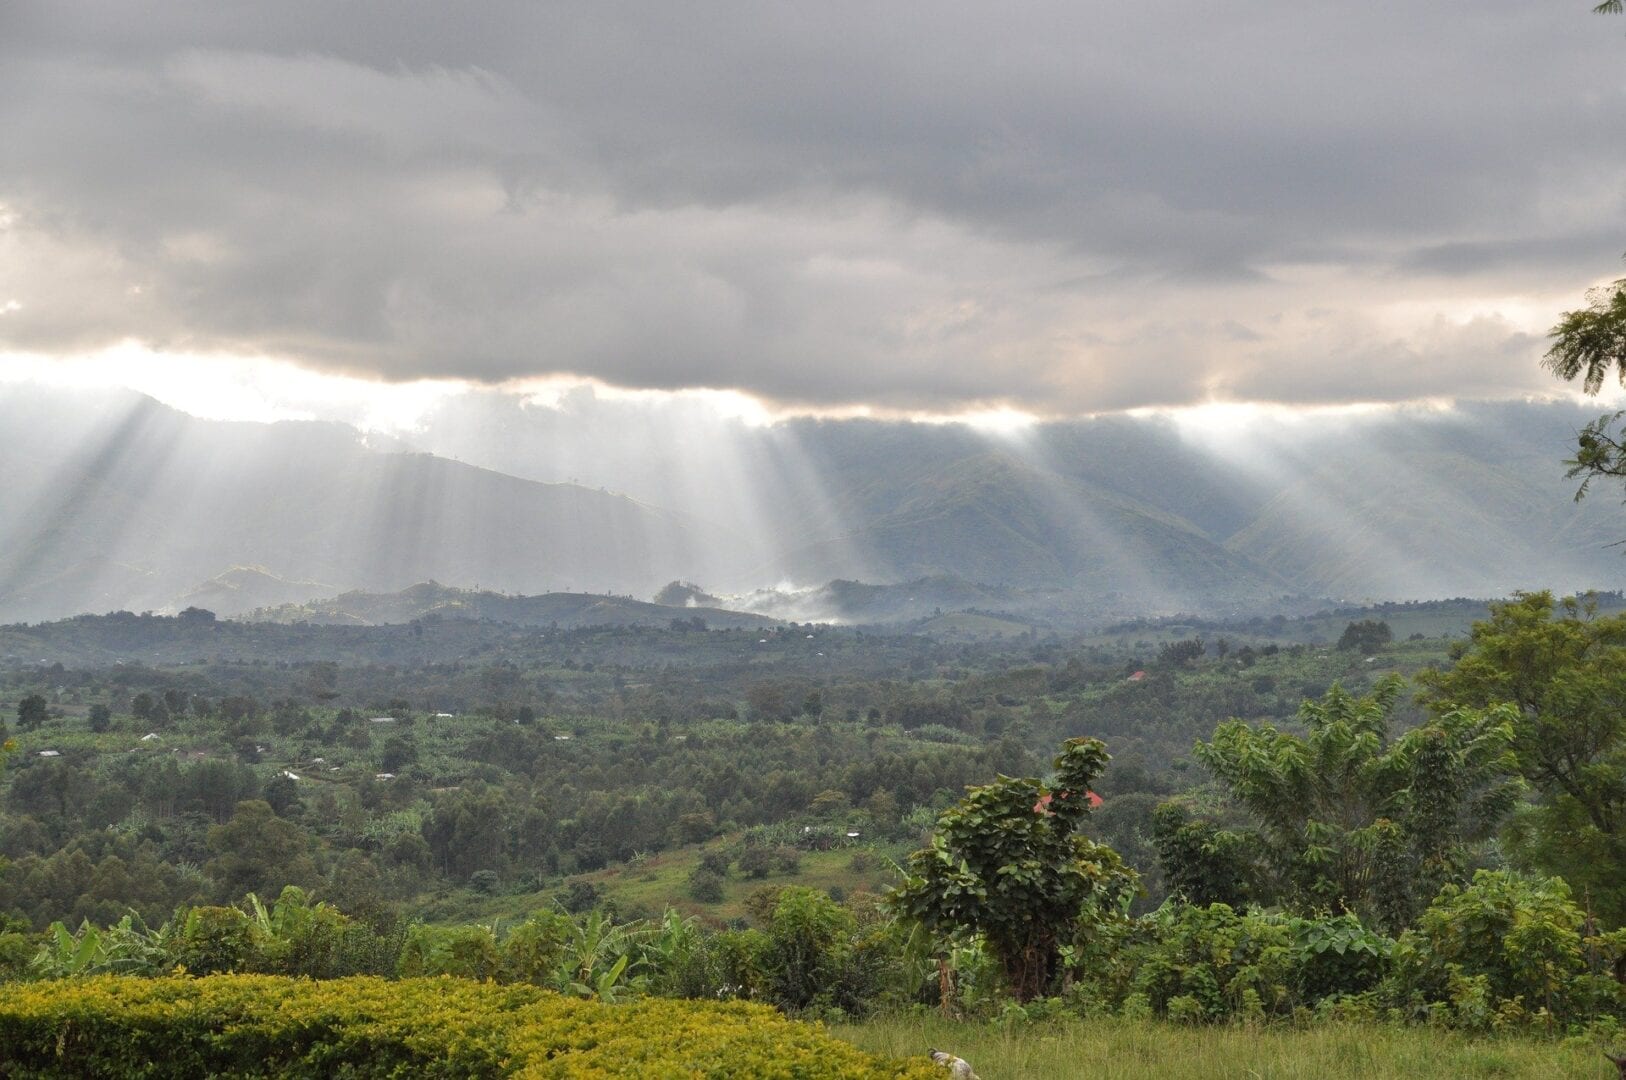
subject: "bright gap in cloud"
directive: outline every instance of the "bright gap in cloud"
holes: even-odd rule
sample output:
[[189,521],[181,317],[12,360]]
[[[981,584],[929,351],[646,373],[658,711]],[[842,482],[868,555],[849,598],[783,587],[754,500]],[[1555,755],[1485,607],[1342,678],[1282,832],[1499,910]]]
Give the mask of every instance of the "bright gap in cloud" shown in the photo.
[[[450,397],[467,393],[477,385],[460,379],[436,379],[390,382],[316,371],[276,357],[162,351],[132,340],[96,352],[72,356],[0,351],[0,382],[29,382],[87,390],[122,388],[136,391],[201,419],[236,421],[326,420],[347,423],[365,431],[404,435],[419,431],[438,405]],[[583,376],[551,376],[508,381],[487,388],[515,396],[529,405],[552,409],[568,409],[570,396],[586,392],[601,402],[653,406],[680,404],[696,416],[763,429],[793,418],[904,420],[933,423],[963,423],[987,435],[1016,438],[1040,422],[1033,414],[1010,408],[983,408],[960,412],[929,413],[864,405],[812,408],[776,404],[739,390],[704,388],[665,390],[620,387]]]
[[[404,436],[423,431],[439,405],[480,385],[452,378],[393,382],[315,371],[276,357],[161,351],[133,340],[97,352],[72,356],[0,351],[0,382],[29,382],[91,390],[117,387],[133,390],[202,419],[241,421],[322,420],[346,423],[365,431]],[[572,395],[587,394],[601,402],[651,407],[679,406],[690,419],[765,428],[793,418],[866,419],[964,425],[992,439],[1023,441],[1047,418],[1010,406],[980,406],[956,412],[929,412],[864,405],[816,408],[778,404],[739,390],[702,388],[663,390],[619,387],[587,377],[554,376],[511,381],[484,388],[512,395],[531,406],[568,411]],[[1451,409],[1450,399],[1438,398],[1407,402],[1365,402],[1330,405],[1298,405],[1220,400],[1185,406],[1125,409],[1130,418],[1166,418],[1188,439],[1222,454],[1252,448],[1253,436],[1266,430],[1280,437],[1304,425],[1338,422],[1401,408],[1443,411]],[[1593,400],[1602,409],[1622,407],[1626,394],[1611,386]],[[1576,388],[1555,385],[1549,399],[1585,400]]]
[[289,362],[265,357],[158,351],[137,342],[127,341],[97,352],[72,357],[0,352],[0,382],[30,382],[87,390],[123,388],[146,394],[167,405],[203,419],[236,421],[329,420],[347,423],[371,432],[411,432],[435,405],[449,395],[463,393],[465,384],[447,379],[391,383],[311,371]]

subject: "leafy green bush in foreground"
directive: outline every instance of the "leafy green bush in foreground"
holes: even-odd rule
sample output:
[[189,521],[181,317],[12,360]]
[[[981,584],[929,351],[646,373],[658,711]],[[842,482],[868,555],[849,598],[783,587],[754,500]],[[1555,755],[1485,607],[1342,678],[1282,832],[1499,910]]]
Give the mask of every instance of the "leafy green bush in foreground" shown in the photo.
[[107,976],[13,986],[0,1002],[0,1052],[9,1078],[97,1077],[118,1080],[151,1077],[223,1075],[301,1078],[444,1077],[733,1077],[854,1080],[925,1080],[938,1074],[928,1063],[907,1064],[879,1059],[761,1005],[650,1000],[622,1006],[574,999],[529,986],[501,986],[452,978],[389,980],[365,977],[318,981],[272,976],[220,975],[200,978]]

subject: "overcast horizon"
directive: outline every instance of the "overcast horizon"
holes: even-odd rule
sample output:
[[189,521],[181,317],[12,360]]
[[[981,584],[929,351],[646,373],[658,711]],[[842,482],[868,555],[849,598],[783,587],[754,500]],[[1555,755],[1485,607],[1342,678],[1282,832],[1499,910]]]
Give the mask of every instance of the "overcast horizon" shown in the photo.
[[701,8],[487,5],[449,17],[441,7],[288,5],[237,13],[202,5],[26,5],[0,16],[0,378],[135,387],[198,415],[235,418],[318,417],[400,432],[475,386],[546,404],[574,394],[668,402],[758,424],[785,415],[967,416],[988,421],[1243,402],[1297,408],[1569,395],[1539,364],[1547,329],[1593,285],[1619,277],[1626,224],[1626,132],[1619,24],[1576,6],[1485,3],[1471,13],[1393,3],[1356,6],[1256,1],[1201,26],[1160,9],[1051,3],[1003,13],[971,5],[707,5]]

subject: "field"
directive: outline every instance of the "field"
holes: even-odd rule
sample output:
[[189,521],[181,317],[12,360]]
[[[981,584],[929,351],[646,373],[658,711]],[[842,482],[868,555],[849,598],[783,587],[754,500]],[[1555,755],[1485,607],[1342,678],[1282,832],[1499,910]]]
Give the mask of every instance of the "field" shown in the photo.
[[[763,887],[804,886],[850,897],[861,892],[878,893],[900,880],[892,863],[903,858],[910,845],[891,845],[883,851],[865,847],[801,853],[799,868],[793,872],[776,871],[764,878],[753,879],[731,874],[722,883],[722,900],[712,903],[699,902],[689,895],[687,881],[705,853],[729,848],[739,838],[730,836],[708,843],[642,856],[627,864],[619,864],[574,878],[592,885],[601,901],[611,902],[622,916],[656,916],[668,906],[685,916],[696,916],[714,926],[747,918],[747,898]],[[551,909],[559,890],[552,889],[494,897],[471,897],[464,890],[422,899],[422,915],[431,922],[489,921],[494,918],[517,921],[535,911]]]
[[869,1052],[900,1059],[936,1048],[956,1053],[972,1064],[981,1080],[1088,1078],[1092,1080],[1343,1080],[1377,1080],[1381,1078],[1497,1078],[1507,1080],[1568,1077],[1605,1079],[1618,1075],[1596,1046],[1586,1041],[1550,1042],[1519,1038],[1478,1038],[1418,1028],[1324,1025],[1303,1029],[1229,1027],[1187,1028],[1152,1022],[1101,1021],[1019,1027],[953,1022],[934,1017],[910,1017],[833,1027],[832,1033]]

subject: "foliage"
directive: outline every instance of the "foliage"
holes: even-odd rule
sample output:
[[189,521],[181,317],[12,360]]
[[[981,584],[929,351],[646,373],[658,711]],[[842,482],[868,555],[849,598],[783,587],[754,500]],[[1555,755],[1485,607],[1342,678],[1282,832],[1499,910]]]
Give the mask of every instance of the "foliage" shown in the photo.
[[1626,277],[1588,292],[1586,307],[1563,313],[1559,321],[1549,333],[1553,342],[1542,363],[1561,379],[1572,381],[1579,377],[1586,394],[1597,394],[1613,367],[1622,384],[1626,386]]
[[1469,867],[1475,845],[1489,838],[1520,794],[1511,753],[1512,719],[1505,708],[1453,710],[1395,740],[1389,732],[1401,682],[1388,678],[1370,695],[1356,697],[1335,684],[1320,701],[1304,701],[1299,714],[1309,732],[1304,736],[1234,720],[1218,726],[1210,743],[1197,745],[1196,755],[1255,821],[1275,881],[1255,884],[1254,895],[1264,900],[1273,891],[1302,911],[1324,907],[1352,912],[1393,931],[1407,924],[1441,882],[1460,879]]
[[553,976],[555,989],[584,998],[596,998],[607,1001],[615,1000],[622,992],[621,980],[633,960],[635,944],[649,932],[644,926],[619,926],[600,910],[594,910],[581,920],[567,925],[563,940],[562,963]]
[[1206,651],[1204,643],[1200,638],[1195,638],[1166,643],[1160,647],[1158,654],[1158,663],[1174,666],[1189,666],[1202,657]]
[[[1609,285],[1589,290],[1587,307],[1565,312],[1549,333],[1554,342],[1544,357],[1543,365],[1567,382],[1580,378],[1584,391],[1590,395],[1598,394],[1612,367],[1626,386],[1626,278]],[[1590,422],[1578,433],[1576,456],[1567,462],[1569,478],[1584,478],[1576,494],[1577,501],[1585,496],[1594,478],[1626,479],[1626,441],[1613,431],[1626,412],[1618,412]],[[1622,5],[1616,0],[1608,0],[1593,10],[1618,13]]]
[[[249,890],[269,898],[292,882],[366,919],[393,910],[432,922],[468,922],[520,916],[572,888],[566,905],[578,912],[627,893],[627,881],[598,874],[642,853],[657,857],[686,844],[757,834],[768,849],[875,848],[883,863],[902,858],[965,785],[1037,773],[1034,753],[1082,730],[1111,737],[1117,757],[1093,835],[1149,870],[1152,808],[1188,784],[1189,746],[1225,717],[1289,719],[1301,693],[1319,693],[1336,677],[1367,679],[1344,655],[1266,643],[1335,639],[1354,611],[1300,621],[1250,617],[1231,625],[1138,626],[1100,636],[944,644],[919,636],[819,627],[817,641],[777,631],[758,651],[759,632],[682,633],[621,627],[563,631],[446,621],[395,627],[274,627],[221,620],[205,631],[174,618],[109,615],[0,631],[0,653],[65,657],[77,666],[0,663],[0,695],[8,722],[20,697],[38,693],[54,701],[47,721],[0,780],[0,851],[15,867],[0,879],[0,910],[21,912],[34,926],[114,923],[129,909],[154,926],[182,906],[232,903]],[[636,891],[640,914],[674,903],[722,920],[742,914],[732,869],[720,905],[690,903],[681,874]],[[821,708],[783,723],[756,724],[737,715],[749,687],[767,678],[800,708],[816,692]],[[1136,682],[1126,680],[1164,639],[1230,641],[1231,648]],[[1467,625],[1460,604],[1373,609],[1395,627]],[[956,727],[903,729],[889,722],[896,704],[939,701]],[[1382,665],[1404,670],[1444,656],[1440,637],[1387,650]],[[833,887],[832,874],[792,871],[789,858],[751,855],[760,872]],[[90,711],[104,703],[112,716],[107,732],[94,731]],[[1145,878],[1151,907],[1163,898],[1155,871]],[[417,718],[372,726],[368,717],[398,714]],[[885,870],[841,887],[876,887]]]
[[820,891],[799,887],[787,887],[779,892],[766,932],[767,940],[760,961],[765,977],[767,999],[790,1011],[837,1010],[850,1016],[866,1012],[881,980],[878,968],[883,959],[872,941],[858,939],[855,915]]
[[31,958],[29,970],[38,977],[55,978],[114,973],[149,975],[158,973],[168,967],[172,953],[170,947],[171,934],[167,925],[156,932],[150,931],[135,917],[127,915],[118,923],[101,931],[85,922],[73,933],[60,923],[53,924],[46,933],[44,943]]
[[153,975],[177,968],[197,975],[219,972],[254,972],[324,978],[394,970],[395,943],[386,942],[371,928],[349,918],[326,903],[312,903],[303,891],[290,885],[269,908],[251,893],[240,907],[198,907],[182,910],[171,920],[153,929],[129,913],[104,930],[85,922],[73,933],[60,922],[52,924],[30,966],[34,973],[48,978],[114,973]]
[[546,988],[570,997],[611,1003],[650,996],[754,1000],[793,1014],[847,1019],[914,1002],[935,1002],[946,1012],[1035,1019],[1057,1009],[1090,1015],[1161,1016],[1185,1023],[1303,1018],[1411,1018],[1445,1026],[1608,1025],[1626,1018],[1626,931],[1591,932],[1561,883],[1482,873],[1469,888],[1447,887],[1398,945],[1351,914],[1295,914],[1170,901],[1144,917],[1082,923],[1059,951],[1065,967],[1055,1005],[1011,1002],[1002,965],[983,938],[937,941],[923,924],[889,920],[875,904],[847,907],[812,889],[777,886],[766,899],[765,929],[712,932],[670,910],[660,919],[617,923],[599,911],[580,918],[543,911],[513,926],[411,927],[402,938],[384,938],[290,888],[270,909],[251,898],[240,908],[196,908],[153,930],[129,916],[107,929],[53,927],[31,964],[33,977],[80,980],[110,973],[154,977],[205,972],[291,974],[329,978],[376,970],[411,980],[437,976]]
[[689,875],[688,884],[689,896],[702,903],[719,903],[723,898],[723,875],[705,866],[699,866]]
[[47,700],[43,695],[36,693],[24,696],[19,702],[16,710],[18,729],[23,732],[31,732],[40,728],[48,718]]
[[478,980],[493,979],[502,967],[493,929],[486,926],[437,927],[418,924],[408,930],[398,961],[397,973],[404,978],[432,976],[454,976]]
[[1084,995],[1110,1011],[1126,1015],[1151,1014],[1185,1022],[1285,1018],[1324,999],[1373,990],[1385,973],[1393,942],[1365,926],[1352,915],[1301,918],[1283,913],[1241,912],[1223,904],[1201,906],[1170,901],[1160,909],[1108,934],[1082,958],[1079,987]]
[[1204,906],[1217,903],[1238,907],[1246,903],[1251,891],[1251,883],[1261,875],[1256,863],[1255,839],[1244,832],[1224,829],[1205,819],[1196,817],[1180,802],[1170,801],[1158,805],[1153,817],[1153,838],[1165,885],[1171,894],[1193,904]]
[[1491,617],[1475,626],[1453,669],[1424,677],[1432,709],[1442,713],[1459,707],[1501,704],[1513,708],[1513,747],[1519,771],[1539,791],[1539,801],[1515,818],[1509,837],[1511,851],[1524,865],[1562,874],[1612,927],[1626,923],[1626,616],[1599,616],[1591,604],[1570,598],[1555,604],[1550,593],[1537,592],[1491,606]]
[[1388,623],[1380,620],[1362,620],[1351,622],[1347,625],[1336,644],[1337,650],[1372,653],[1393,641],[1393,633]]
[[264,976],[134,979],[107,977],[17,987],[0,1000],[0,1044],[6,1047],[8,1075],[26,1077],[224,1075],[302,1078],[427,1076],[571,1078],[705,1074],[772,1077],[820,1076],[844,1080],[922,1080],[936,1075],[929,1065],[891,1062],[862,1053],[812,1027],[789,1021],[758,1005],[651,1000],[621,1007],[575,1000],[532,987],[502,987],[455,979],[417,979],[394,983],[365,977],[319,982]]
[[1588,971],[1585,919],[1561,879],[1531,879],[1503,871],[1480,871],[1466,888],[1448,884],[1413,928],[1401,936],[1396,952],[1396,994],[1412,1014],[1438,1020],[1447,1018],[1454,1026],[1482,1029],[1534,1021],[1563,1024],[1604,1013],[1618,1015],[1626,1002],[1626,989],[1613,978]]
[[1135,877],[1112,850],[1077,832],[1090,810],[1089,790],[1109,759],[1103,744],[1094,738],[1069,739],[1056,761],[1053,787],[1034,779],[999,778],[995,783],[971,789],[955,806],[941,813],[931,847],[910,856],[907,882],[889,896],[893,908],[901,917],[949,937],[982,934],[999,960],[1013,993],[1024,1002],[1045,991],[1056,971],[1062,945],[1080,919],[1096,918],[1117,908],[1135,889]]

